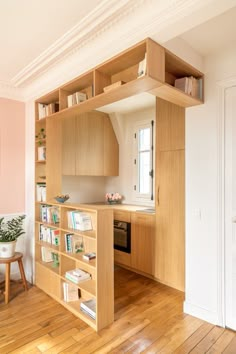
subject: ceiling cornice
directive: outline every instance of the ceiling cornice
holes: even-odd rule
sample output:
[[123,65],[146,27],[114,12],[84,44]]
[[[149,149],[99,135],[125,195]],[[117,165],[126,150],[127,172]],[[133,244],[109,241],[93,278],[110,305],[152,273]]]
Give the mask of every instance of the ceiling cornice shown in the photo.
[[130,13],[136,8],[146,1],[144,0],[105,0],[91,12],[80,22],[55,42],[46,50],[16,75],[12,80],[12,84],[16,87],[23,87],[29,83],[45,71],[54,64],[66,58],[67,56],[72,54],[93,39],[119,21],[121,17],[125,16]]
[[25,101],[25,96],[23,90],[19,88],[15,87],[7,82],[1,81],[0,82],[0,97],[16,100],[21,101]]

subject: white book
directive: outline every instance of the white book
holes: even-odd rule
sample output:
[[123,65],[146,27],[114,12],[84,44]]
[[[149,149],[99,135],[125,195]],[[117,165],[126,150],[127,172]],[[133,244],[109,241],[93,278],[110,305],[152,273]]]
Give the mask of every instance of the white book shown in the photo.
[[91,217],[89,214],[82,212],[81,212],[78,211],[73,213],[73,221],[74,227],[76,230],[83,231],[88,231],[93,229],[92,226],[92,222]]
[[146,64],[147,58],[147,54],[146,52],[143,60],[139,62],[138,73],[137,77],[139,78],[145,76],[146,74]]
[[80,307],[82,311],[83,311],[93,318],[94,320],[96,317],[96,299],[94,298],[89,300],[88,300],[80,303]]
[[45,262],[53,262],[52,252],[47,248],[45,247],[41,247],[41,251],[42,261]]
[[43,161],[46,160],[46,147],[44,146],[39,146],[38,149],[38,159],[39,161]]
[[73,95],[69,95],[68,97],[67,95],[67,106],[69,107],[73,106]]
[[65,282],[63,282],[63,289],[64,301],[66,302],[77,301],[79,298],[79,289],[71,284],[69,284]]

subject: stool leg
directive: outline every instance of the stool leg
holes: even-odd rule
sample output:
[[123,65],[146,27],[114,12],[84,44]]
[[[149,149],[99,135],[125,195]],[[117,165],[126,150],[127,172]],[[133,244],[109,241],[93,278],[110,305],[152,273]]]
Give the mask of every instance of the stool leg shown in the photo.
[[21,275],[21,279],[22,279],[25,290],[28,290],[27,282],[26,281],[24,269],[22,261],[22,259],[19,259],[18,262],[19,268]]
[[10,290],[10,268],[11,264],[10,263],[6,263],[5,280],[5,304],[8,304],[9,300]]

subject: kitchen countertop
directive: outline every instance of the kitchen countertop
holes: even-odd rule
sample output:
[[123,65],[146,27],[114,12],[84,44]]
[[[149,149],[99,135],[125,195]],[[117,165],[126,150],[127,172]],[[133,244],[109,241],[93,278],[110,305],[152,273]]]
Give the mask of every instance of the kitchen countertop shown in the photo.
[[101,203],[97,202],[95,203],[86,203],[86,205],[93,205],[100,206],[111,209],[116,210],[125,211],[142,213],[154,215],[155,214],[155,210],[154,207],[146,206],[135,205],[129,204],[122,204],[124,203],[118,204],[109,204],[102,202]]

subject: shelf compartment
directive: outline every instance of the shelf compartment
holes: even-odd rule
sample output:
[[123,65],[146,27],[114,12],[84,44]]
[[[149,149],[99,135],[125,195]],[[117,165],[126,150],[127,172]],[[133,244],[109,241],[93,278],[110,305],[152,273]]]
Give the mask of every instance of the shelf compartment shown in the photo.
[[93,240],[97,239],[96,238],[96,232],[95,230],[87,231],[81,231],[69,228],[63,229],[65,228],[61,228],[62,231],[66,233],[69,233],[84,237],[89,238]]
[[[68,83],[60,88],[60,95],[61,109],[69,108],[68,107],[68,96],[73,94],[77,92],[81,92],[86,94],[87,96],[87,100],[92,98],[93,96],[93,70],[91,70]],[[82,103],[78,103],[79,105],[84,102],[80,102]]]
[[96,296],[96,282],[93,280],[87,280],[83,282],[77,284],[71,281],[64,276],[62,277],[63,281],[68,282],[68,283],[73,285],[85,292],[90,296]]
[[70,302],[60,301],[62,305],[86,323],[95,330],[97,330],[97,327],[96,320],[93,319],[80,310],[80,302],[85,300],[81,298],[79,301]]
[[[81,270],[83,266],[88,266],[90,268],[95,268],[96,266],[96,259],[91,259],[93,260],[88,261],[84,259],[83,260],[83,256],[84,252],[79,254],[69,253],[70,252],[61,251],[61,254],[69,259],[73,261],[77,261],[79,265],[79,269],[81,266]],[[67,270],[69,270],[68,268]],[[73,267],[72,268],[73,270]]]
[[[46,118],[46,117],[54,115],[60,109],[59,104],[59,89],[57,89],[40,98],[36,100],[35,105],[35,113],[36,121],[40,121]],[[49,105],[52,104],[56,104],[55,111],[55,113],[45,112],[45,114],[42,118],[42,114],[40,119],[39,114],[40,116],[39,109],[39,105]]]

